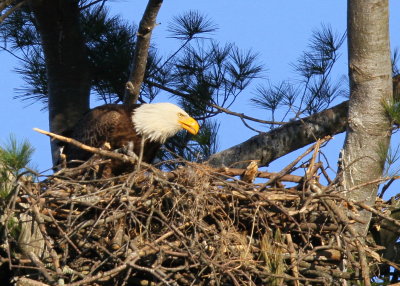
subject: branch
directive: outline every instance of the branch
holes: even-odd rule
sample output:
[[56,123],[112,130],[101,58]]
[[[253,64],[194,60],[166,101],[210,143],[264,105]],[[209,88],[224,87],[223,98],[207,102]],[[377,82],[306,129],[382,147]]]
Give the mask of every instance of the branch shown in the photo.
[[[60,141],[66,142],[84,150],[92,153],[101,155],[110,158],[120,160],[124,162],[128,162],[133,164],[137,163],[137,159],[133,157],[128,156],[124,154],[116,153],[111,151],[107,151],[102,149],[89,146],[71,138],[66,137],[42,130],[37,128],[33,128],[33,130],[42,134],[44,134]],[[140,163],[144,165],[144,162]]]
[[[227,114],[235,116],[240,117],[245,125],[244,120],[245,119],[250,120],[256,122],[264,124],[270,124],[283,125],[287,123],[288,122],[271,121],[258,119],[253,117],[248,116],[242,113],[240,113],[234,112],[228,109],[212,103],[207,103],[207,105]],[[178,96],[188,99],[192,99],[193,97],[189,94],[184,93],[174,89],[170,88],[158,83],[152,81],[146,80],[146,83],[150,85]]]
[[[20,8],[20,7],[26,3],[26,1],[22,1],[9,8],[4,14],[0,16],[0,24],[10,15],[15,11]],[[2,2],[0,6],[5,5],[7,5],[8,0],[3,3]],[[0,7],[0,12],[5,8]],[[10,2],[12,2],[11,0]]]
[[126,89],[124,97],[124,103],[129,105],[137,102],[144,77],[148,56],[148,52],[150,45],[151,34],[153,29],[156,25],[155,21],[163,0],[149,0],[149,1],[141,21],[139,27],[137,34],[137,38],[133,60],[129,80],[126,85]]
[[225,166],[230,166],[234,163],[253,160],[259,160],[261,166],[266,166],[272,161],[282,156],[316,141],[318,139],[330,135],[334,135],[345,131],[347,120],[348,100],[339,105],[302,119],[290,122],[282,126],[267,133],[263,133],[255,136],[242,143],[215,154],[210,157],[207,163],[214,167]]
[[[225,167],[223,168],[219,168],[214,170],[215,173],[219,174],[223,174],[229,176],[241,176],[245,173],[246,169],[229,168]],[[280,177],[280,180],[283,181],[293,182],[297,183],[301,182],[304,178],[301,176],[294,175],[290,174],[287,174]],[[270,179],[277,176],[279,174],[275,173],[258,171],[255,175],[255,177],[260,178],[265,178]]]

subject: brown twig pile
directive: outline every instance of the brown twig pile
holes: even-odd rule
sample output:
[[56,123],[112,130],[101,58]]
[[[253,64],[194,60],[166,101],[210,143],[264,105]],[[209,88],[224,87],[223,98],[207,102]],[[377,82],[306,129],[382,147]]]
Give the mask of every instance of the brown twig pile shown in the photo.
[[[325,174],[321,163],[316,162],[320,142],[298,158],[298,163],[306,154],[314,151],[312,158],[302,165],[305,171],[303,176],[289,174],[297,163],[291,164],[280,173],[259,172],[256,165],[244,170],[226,168],[217,170],[201,164],[187,163],[185,167],[172,172],[163,172],[150,166],[142,166],[140,170],[116,178],[89,180],[82,176],[64,176],[60,173],[41,182],[20,181],[9,201],[3,217],[6,238],[1,247],[3,265],[11,266],[15,279],[19,285],[151,285],[340,285],[343,281],[362,280],[369,283],[371,266],[383,262],[373,246],[358,239],[353,226],[362,207],[346,201],[340,196],[340,181],[331,181],[327,176],[328,184],[324,187],[319,181],[319,176]],[[266,182],[252,183],[254,177],[267,178]],[[23,224],[29,227],[14,227]]]

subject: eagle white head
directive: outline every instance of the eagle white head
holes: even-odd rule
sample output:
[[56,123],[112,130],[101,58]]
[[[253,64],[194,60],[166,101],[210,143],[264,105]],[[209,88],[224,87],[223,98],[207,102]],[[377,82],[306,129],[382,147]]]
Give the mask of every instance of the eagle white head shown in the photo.
[[170,137],[176,134],[180,130],[184,129],[194,135],[198,133],[199,129],[199,125],[196,120],[189,116],[186,112],[176,105],[169,103],[154,103],[152,104],[144,104],[133,110],[132,119],[136,133],[140,134],[150,141],[159,142],[162,144]]

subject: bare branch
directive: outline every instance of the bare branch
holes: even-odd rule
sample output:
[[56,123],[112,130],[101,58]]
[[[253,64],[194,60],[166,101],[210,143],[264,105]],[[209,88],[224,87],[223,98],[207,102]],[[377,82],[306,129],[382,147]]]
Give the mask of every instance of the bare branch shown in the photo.
[[266,133],[259,134],[251,138],[244,142],[225,150],[211,156],[207,162],[213,166],[229,166],[237,162],[253,160],[260,160],[260,166],[266,166],[272,161],[282,156],[316,141],[318,139],[330,135],[334,135],[345,131],[347,123],[347,116],[348,102],[346,101],[334,107],[308,117],[296,121],[290,122],[283,126]]
[[149,50],[152,31],[156,25],[156,18],[159,10],[163,1],[161,0],[149,0],[149,1],[138,29],[136,45],[129,80],[126,85],[126,89],[124,99],[124,104],[133,104],[137,102],[144,77],[148,56],[148,50]]
[[[137,162],[136,158],[128,156],[124,154],[121,154],[110,151],[105,150],[98,148],[92,147],[84,144],[76,140],[53,133],[42,130],[37,128],[33,128],[34,131],[47,135],[53,138],[61,141],[66,142],[84,150],[92,153],[101,155],[110,158],[120,160],[126,162],[132,163],[133,164]],[[146,164],[143,161],[142,164]]]

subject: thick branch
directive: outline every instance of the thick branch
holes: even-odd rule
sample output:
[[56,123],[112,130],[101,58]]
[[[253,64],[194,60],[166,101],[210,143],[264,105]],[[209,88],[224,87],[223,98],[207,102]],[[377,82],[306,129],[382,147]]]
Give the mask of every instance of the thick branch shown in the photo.
[[159,10],[163,1],[161,0],[149,0],[149,1],[141,21],[139,27],[137,34],[137,38],[133,60],[131,69],[131,73],[129,77],[129,81],[127,82],[124,100],[124,104],[133,104],[137,102],[144,77],[148,56],[148,52],[150,45],[152,31],[156,25],[156,18]]
[[288,123],[285,125],[269,132],[257,135],[242,143],[220,152],[213,155],[209,158],[208,163],[213,166],[230,166],[238,162],[241,167],[247,165],[250,160],[260,160],[260,166],[266,166],[272,161],[278,158],[313,142],[320,138],[330,135],[334,135],[345,131],[347,120],[348,101],[346,101],[334,107],[308,117]]

